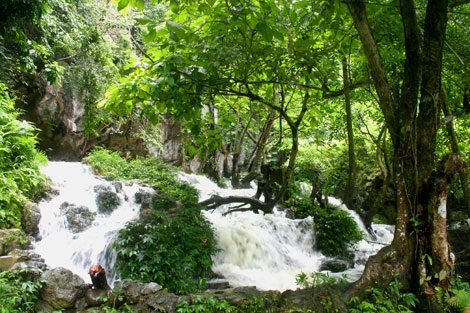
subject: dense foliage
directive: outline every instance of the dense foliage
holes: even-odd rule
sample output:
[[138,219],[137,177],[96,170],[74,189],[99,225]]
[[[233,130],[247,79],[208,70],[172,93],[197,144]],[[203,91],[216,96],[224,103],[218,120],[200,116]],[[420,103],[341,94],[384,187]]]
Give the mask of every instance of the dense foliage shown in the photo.
[[201,214],[200,209],[197,204],[198,196],[197,191],[187,183],[178,180],[176,170],[156,158],[139,158],[127,160],[117,153],[98,148],[91,152],[84,160],[90,163],[95,172],[109,179],[137,180],[152,187],[163,194],[159,194],[159,198],[150,204],[151,212],[140,220],[128,223],[124,229],[120,231],[115,246],[118,254],[117,265],[122,278],[131,278],[146,282],[156,282],[173,292],[179,294],[191,293],[204,287],[206,279],[211,277],[212,256],[216,251],[216,243],[211,225]]
[[297,197],[293,205],[293,213],[295,218],[303,218],[310,216],[314,216],[314,225],[316,240],[316,248],[324,254],[328,256],[343,256],[347,255],[349,250],[358,242],[363,239],[365,234],[360,230],[357,224],[348,212],[332,205],[328,205],[326,209],[314,202],[308,197],[303,195]]
[[[431,196],[438,159],[452,151],[468,163],[470,96],[469,70],[470,50],[462,42],[468,41],[469,1],[449,1],[449,7],[437,9],[431,5],[445,3],[441,1],[382,1],[365,4],[360,1],[339,2],[317,1],[212,1],[171,1],[165,14],[166,7],[154,4],[166,1],[116,0],[118,10],[127,11],[129,19],[116,18],[117,25],[101,18],[105,2],[63,0],[25,1],[5,0],[0,5],[0,57],[3,65],[0,72],[9,86],[20,85],[26,88],[46,82],[74,86],[87,103],[84,122],[86,133],[95,134],[116,121],[110,115],[134,113],[132,121],[144,130],[147,119],[157,124],[163,116],[170,116],[182,123],[183,157],[198,156],[209,165],[218,164],[221,153],[229,160],[233,157],[233,170],[224,162],[224,174],[234,176],[243,171],[254,171],[258,176],[261,163],[275,163],[278,170],[295,169],[295,178],[318,188],[320,193],[344,197],[348,195],[345,187],[352,178],[357,188],[356,205],[365,197],[373,211],[382,209],[387,200],[401,215],[399,233],[406,244],[397,244],[392,268],[403,273],[403,279],[421,295],[433,295],[438,285],[445,286],[449,275],[442,279],[440,273],[448,274],[448,248],[432,250],[437,245],[431,231],[440,228],[429,224],[438,220],[444,235],[446,226],[433,211],[440,205]],[[114,178],[139,179],[179,200],[182,208],[197,212],[193,205],[196,196],[188,187],[174,188],[174,174],[161,175],[157,160],[140,158],[130,161],[105,153],[96,155],[95,170]],[[331,247],[339,229],[351,230],[351,226],[343,211],[327,209],[312,210],[307,200],[298,198],[293,187],[290,195],[297,216],[315,215],[318,233],[326,234],[327,249]],[[36,184],[18,182],[14,176],[26,179],[24,172],[11,175],[10,167],[6,167],[1,187],[9,190],[0,196],[1,201],[15,204],[6,211],[0,206],[0,221],[8,226],[18,225],[20,204],[28,195],[9,191],[35,189]],[[459,208],[468,216],[470,197],[468,176],[461,170],[460,183],[452,186],[449,209]],[[115,81],[103,102],[111,111],[106,112],[94,106],[107,85]],[[7,156],[17,145],[1,146],[9,139],[1,135],[0,156]],[[341,241],[358,238],[358,234],[352,230],[342,232]],[[352,124],[354,147],[347,140],[346,120]],[[345,114],[346,97],[351,99],[352,117]],[[130,41],[139,50],[138,57],[129,52]],[[111,163],[105,168],[99,169],[100,161],[109,158]],[[342,253],[345,246],[339,246],[326,253]],[[432,28],[435,22],[445,21],[439,30]],[[239,155],[245,155],[244,164],[236,164]],[[376,271],[381,279],[393,274]],[[374,187],[376,193],[367,194],[365,188]],[[432,256],[435,251],[443,251],[444,257]],[[121,67],[132,56],[122,75]],[[153,217],[160,223],[163,217],[157,214]],[[165,225],[171,225],[172,220],[163,219]],[[287,158],[276,158],[286,152]]]
[[119,237],[115,245],[118,256],[118,266],[122,278],[130,278],[145,282],[156,282],[175,294],[187,294],[197,291],[203,290],[207,279],[212,277],[211,267],[212,263],[211,256],[216,252],[216,243],[210,223],[201,215],[198,207],[183,207],[170,216],[164,213],[155,212],[153,216],[145,221],[132,222],[119,232]]
[[34,306],[39,297],[39,293],[42,286],[42,282],[38,281],[37,278],[40,274],[39,270],[33,269],[24,269],[26,270],[5,271],[0,273],[0,313],[25,313],[29,312],[31,313],[36,312]]
[[[278,312],[275,304],[278,299],[276,296],[271,297],[267,296],[262,298],[255,298],[250,301],[239,306],[232,305],[225,300],[219,300],[213,297],[201,297],[199,296],[192,299],[190,303],[186,301],[182,301],[178,304],[176,312],[179,313],[195,313],[199,312],[212,313],[243,313],[247,312],[252,313],[263,313]],[[298,313],[302,313],[304,311],[294,311]]]
[[402,287],[396,279],[395,281],[391,282],[384,291],[377,288],[372,287],[366,291],[368,291],[368,298],[362,301],[357,297],[353,297],[351,300],[351,306],[349,312],[354,313],[372,313],[376,312],[404,313],[413,313],[418,304],[418,299],[414,294],[401,292]]
[[29,123],[19,119],[20,112],[15,109],[13,99],[8,95],[8,91],[4,85],[0,83],[0,228],[4,228],[19,227],[22,215],[22,207],[28,200],[33,198],[41,192],[45,182],[45,178],[40,172],[40,165],[45,164],[46,160],[45,156],[36,149],[37,142],[35,134],[37,130]]

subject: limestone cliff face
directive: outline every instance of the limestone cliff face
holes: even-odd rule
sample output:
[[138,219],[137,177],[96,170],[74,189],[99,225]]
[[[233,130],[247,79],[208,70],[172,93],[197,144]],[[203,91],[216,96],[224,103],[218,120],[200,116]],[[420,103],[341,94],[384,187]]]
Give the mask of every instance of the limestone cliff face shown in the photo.
[[27,120],[33,122],[39,130],[38,136],[40,143],[40,149],[44,151],[51,159],[68,160],[77,160],[81,157],[86,140],[83,134],[82,124],[84,111],[84,107],[75,94],[72,88],[66,84],[61,87],[43,82],[39,80],[35,80],[33,84],[24,85],[17,88],[17,104],[24,112],[23,117]]
[[[119,151],[125,154],[134,155],[161,154],[159,150],[136,131],[137,127],[151,127],[147,125],[135,125],[139,122],[122,120],[102,126],[97,131],[99,136],[87,136],[84,131],[85,106],[83,100],[74,87],[64,81],[63,86],[52,85],[38,80],[34,80],[17,88],[17,106],[23,110],[23,118],[34,123],[39,130],[38,136],[40,143],[39,148],[46,153],[50,160],[76,161],[81,159],[90,149],[97,145],[105,146],[111,150]],[[174,148],[168,150],[164,156],[170,160],[174,160],[178,156],[170,155]],[[173,143],[167,143],[167,146],[176,145]]]

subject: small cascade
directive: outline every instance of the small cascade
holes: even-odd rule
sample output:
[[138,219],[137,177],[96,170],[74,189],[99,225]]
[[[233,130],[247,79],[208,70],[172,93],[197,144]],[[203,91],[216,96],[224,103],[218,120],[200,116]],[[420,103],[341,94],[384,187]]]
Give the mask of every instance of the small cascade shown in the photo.
[[[252,212],[234,212],[224,216],[229,206],[221,206],[215,210],[204,212],[205,217],[211,222],[214,228],[219,247],[221,251],[213,257],[213,271],[223,277],[233,286],[254,286],[262,290],[279,290],[296,289],[296,275],[302,272],[307,274],[319,271],[320,266],[327,258],[314,249],[315,238],[313,229],[315,224],[312,218],[294,220],[286,217],[284,211],[276,210],[271,214],[256,214]],[[362,273],[368,257],[374,254],[386,244],[390,243],[393,236],[393,226],[385,225],[372,225],[373,229],[377,236],[377,240],[373,243],[368,236],[355,246],[355,267],[339,274],[330,274],[339,278],[344,273],[350,281],[358,279]],[[200,193],[200,201],[205,200],[212,195],[227,196],[234,195],[252,197],[256,191],[256,186],[244,189],[221,188],[204,176],[189,174],[180,174],[182,179],[192,184]],[[356,222],[362,231],[367,234],[366,228],[357,213],[350,210],[335,198],[330,197],[329,202],[340,209],[347,211]]]
[[205,216],[211,221],[214,226],[219,247],[222,251],[212,258],[214,263],[212,270],[216,273],[221,275],[234,286],[250,286],[255,285],[258,289],[265,290],[274,289],[279,290],[296,289],[295,276],[302,272],[308,273],[318,271],[323,257],[320,253],[314,251],[313,218],[298,220],[287,219],[283,212],[276,211],[272,214],[255,214],[251,212],[238,212],[223,216],[221,210],[213,212],[205,212]]
[[[233,286],[255,286],[259,289],[264,290],[273,289],[277,290],[296,289],[296,275],[302,272],[308,273],[318,271],[324,256],[314,250],[315,239],[313,229],[313,219],[311,218],[293,220],[286,217],[285,212],[276,210],[271,214],[256,214],[252,212],[235,212],[225,215],[224,214],[230,207],[222,206],[215,210],[204,212],[205,217],[211,222],[214,228],[219,247],[221,251],[213,257],[213,271],[222,276]],[[182,179],[187,181],[200,191],[200,200],[204,200],[215,194],[222,196],[236,195],[249,197],[254,195],[256,191],[255,184],[251,188],[243,189],[221,188],[207,178],[202,176],[190,174],[181,174]]]
[[[108,282],[112,285],[116,278],[113,269],[116,256],[111,246],[115,235],[129,221],[138,217],[140,208],[134,201],[134,194],[144,188],[136,184],[129,186],[104,180],[93,175],[89,166],[76,162],[49,162],[48,166],[43,168],[43,172],[51,179],[56,195],[39,203],[41,214],[39,240],[34,243],[35,251],[41,255],[49,267],[63,267],[71,270],[88,282],[89,280],[88,269],[91,264],[101,264],[107,271]],[[100,213],[97,203],[97,198],[100,190],[104,190],[115,195],[116,207],[112,212]]]

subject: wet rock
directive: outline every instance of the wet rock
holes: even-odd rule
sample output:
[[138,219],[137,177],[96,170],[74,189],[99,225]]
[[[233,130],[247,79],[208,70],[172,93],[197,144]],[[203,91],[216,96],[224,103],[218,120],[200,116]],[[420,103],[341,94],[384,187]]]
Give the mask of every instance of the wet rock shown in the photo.
[[213,290],[204,292],[203,297],[213,297],[219,300],[223,300],[227,301],[231,305],[236,306],[240,306],[256,298],[261,298],[265,296],[270,294],[274,294],[278,295],[281,294],[277,291],[259,291],[256,287],[252,286],[244,287],[238,287],[230,288],[222,290]]
[[333,273],[336,273],[345,271],[350,268],[354,267],[354,263],[350,261],[352,260],[341,259],[334,259],[326,261],[325,262],[321,264],[320,271],[329,271]]
[[8,255],[6,256],[0,256],[0,271],[5,271],[9,270],[17,263],[19,259],[17,256],[12,256]]
[[98,185],[93,188],[96,194],[96,203],[98,208],[98,212],[101,213],[108,214],[114,211],[120,204],[120,200],[115,191],[109,186]]
[[99,306],[105,304],[108,298],[108,292],[107,290],[93,289],[88,289],[85,294],[85,298],[87,306]]
[[85,284],[84,280],[77,275],[72,273],[71,271],[60,267],[45,272],[40,276],[44,283],[40,296],[42,300],[55,310],[61,310],[74,308],[78,299],[84,296],[89,286]]
[[[178,296],[172,293],[167,292],[163,290],[155,294],[148,298],[145,302],[145,306],[151,309],[147,309],[147,311],[142,312],[176,312],[176,308],[178,303],[182,301],[190,301],[190,296]],[[137,304],[133,307],[138,310],[141,306]]]
[[[227,301],[230,305],[239,307],[253,300],[262,298],[271,299],[269,305],[275,308],[283,307],[287,313],[287,308],[298,308],[307,309],[311,308],[314,302],[313,297],[320,301],[327,290],[322,290],[321,286],[316,288],[299,289],[295,291],[288,290],[282,293],[278,291],[261,291],[253,287],[238,287],[221,290],[212,290],[201,293],[184,296],[179,296],[163,290],[161,286],[155,283],[145,283],[127,279],[117,284],[113,291],[109,291],[93,289],[77,276],[64,268],[57,268],[42,274],[41,279],[45,281],[45,285],[42,290],[40,299],[36,304],[36,312],[55,312],[59,310],[71,313],[107,312],[111,307],[117,312],[137,312],[142,313],[163,312],[172,313],[176,312],[178,304],[184,301],[191,304],[195,298],[214,298],[220,301]],[[338,290],[329,290],[329,294],[339,294]]]
[[117,292],[119,296],[123,298],[128,299],[131,303],[138,302],[141,297],[145,295],[149,296],[148,295],[156,293],[162,289],[162,287],[155,283],[145,283],[128,279],[125,279],[115,287],[114,292]]
[[42,259],[40,255],[31,250],[24,250],[16,249],[11,251],[8,255],[0,257],[0,271],[5,270],[10,270],[30,268],[38,268],[43,270],[47,269],[45,264],[44,259]]
[[36,237],[39,235],[39,227],[38,227],[41,216],[40,210],[38,205],[34,203],[30,202],[29,202],[24,205],[22,215],[22,222],[21,220],[22,228],[26,234],[31,236]]
[[95,220],[96,214],[95,212],[91,212],[86,206],[79,206],[72,204],[67,203],[69,202],[63,202],[60,207],[60,211],[61,210],[65,216],[70,230],[74,233],[82,232],[90,226],[93,222]]
[[208,281],[205,286],[206,290],[219,290],[226,289],[230,288],[230,285],[228,281],[222,280],[210,280],[212,281]]

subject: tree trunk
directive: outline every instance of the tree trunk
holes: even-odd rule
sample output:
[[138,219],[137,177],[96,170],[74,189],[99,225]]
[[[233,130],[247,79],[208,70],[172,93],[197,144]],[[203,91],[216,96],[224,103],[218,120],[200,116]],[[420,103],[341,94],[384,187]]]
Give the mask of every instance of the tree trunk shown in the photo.
[[236,128],[233,143],[233,155],[232,164],[231,183],[234,188],[240,187],[240,167],[239,169],[241,150],[242,152],[242,146],[249,126],[251,121],[251,117],[248,121],[240,131],[240,127],[244,124],[241,120],[240,115],[238,117],[238,124],[234,127]]
[[350,209],[354,209],[354,201],[356,189],[355,187],[356,167],[355,155],[354,138],[352,121],[352,117],[350,95],[350,85],[349,78],[347,61],[344,56],[342,60],[342,65],[343,81],[345,102],[346,116],[347,133],[348,141],[348,179],[347,184],[345,190],[344,201],[346,206]]
[[[446,231],[446,210],[445,203],[450,185],[455,175],[464,168],[464,163],[458,156],[452,155],[444,159],[438,169],[434,171],[436,136],[439,125],[439,95],[441,87],[442,53],[447,20],[447,0],[428,0],[423,36],[421,39],[413,0],[400,0],[400,6],[405,38],[405,52],[406,56],[401,102],[393,99],[377,45],[367,18],[366,3],[361,1],[352,1],[347,4],[362,43],[379,101],[394,147],[393,164],[393,174],[396,190],[397,219],[394,239],[391,245],[383,249],[374,257],[370,258],[363,275],[342,297],[347,298],[358,293],[364,296],[363,291],[372,281],[380,281],[385,287],[396,275],[405,288],[420,294],[428,295],[420,304],[429,312],[441,312],[433,295],[435,286],[445,289],[448,285],[448,272],[450,263]],[[418,109],[418,94],[421,95]],[[423,49],[418,48],[422,41]]]
[[250,183],[254,179],[260,176],[260,171],[264,155],[265,149],[270,137],[271,131],[274,125],[275,117],[275,112],[273,109],[269,109],[269,112],[265,123],[261,133],[257,141],[254,140],[256,144],[255,151],[255,155],[251,163],[249,172],[242,180],[242,185],[246,185]]

